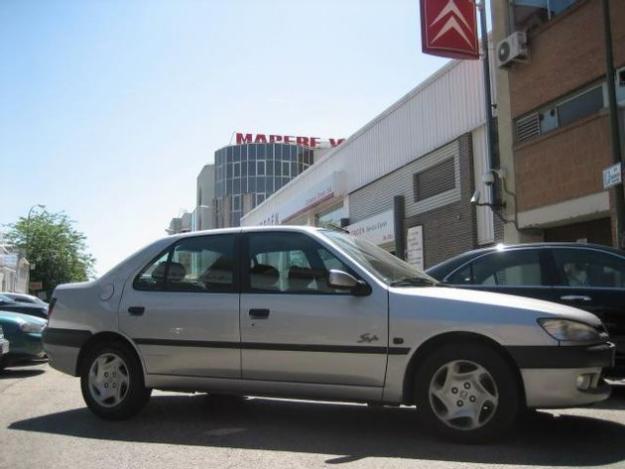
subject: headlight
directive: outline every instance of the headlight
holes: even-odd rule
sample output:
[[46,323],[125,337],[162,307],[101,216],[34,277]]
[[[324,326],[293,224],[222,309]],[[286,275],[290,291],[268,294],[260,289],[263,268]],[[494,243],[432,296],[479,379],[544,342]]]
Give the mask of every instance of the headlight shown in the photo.
[[565,319],[539,319],[538,322],[541,326],[550,336],[559,341],[589,342],[594,341],[600,341],[601,339],[600,333],[593,327],[584,323]]
[[23,332],[28,333],[40,333],[44,330],[45,324],[30,323],[25,322],[25,323],[20,324],[20,328]]

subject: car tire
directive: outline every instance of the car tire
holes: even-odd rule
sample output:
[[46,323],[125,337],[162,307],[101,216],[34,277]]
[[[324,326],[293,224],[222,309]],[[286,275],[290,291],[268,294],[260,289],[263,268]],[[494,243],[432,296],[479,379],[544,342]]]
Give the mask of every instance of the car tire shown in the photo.
[[415,399],[418,413],[424,424],[424,428],[431,428],[442,437],[464,443],[482,443],[500,439],[510,431],[514,425],[521,409],[521,396],[516,375],[513,369],[496,349],[480,344],[445,344],[428,355],[419,367],[415,376]]
[[84,400],[91,411],[99,417],[108,420],[124,420],[136,415],[147,403],[151,394],[151,389],[145,387],[142,367],[138,358],[134,351],[125,344],[117,342],[98,344],[87,352],[81,368],[81,388]]

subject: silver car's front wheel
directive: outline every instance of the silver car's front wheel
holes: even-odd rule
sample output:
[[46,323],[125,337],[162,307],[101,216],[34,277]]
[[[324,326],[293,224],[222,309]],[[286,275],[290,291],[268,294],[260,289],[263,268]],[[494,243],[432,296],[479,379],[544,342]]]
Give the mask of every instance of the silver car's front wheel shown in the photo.
[[109,343],[98,343],[90,347],[81,363],[81,386],[83,397],[89,408],[97,415],[105,419],[118,420],[128,418],[140,411],[147,402],[152,391],[144,386],[143,371],[138,357],[131,347],[121,342],[115,341]]
[[120,404],[126,397],[128,393],[130,382],[130,373],[124,360],[114,353],[103,353],[97,359],[93,361],[89,371],[88,381],[89,391],[92,397],[96,402],[104,407],[113,407]]
[[446,437],[462,442],[484,442],[499,438],[512,428],[522,405],[522,394],[518,375],[513,366],[498,349],[492,346],[476,342],[446,344],[429,351],[419,367],[415,376],[415,400],[418,412],[426,424],[425,428],[434,430]]
[[497,410],[499,399],[497,386],[493,377],[483,366],[468,360],[454,360],[442,365],[434,374],[429,385],[429,400],[434,413],[442,422],[451,427],[460,430],[472,430],[484,426],[493,416]]

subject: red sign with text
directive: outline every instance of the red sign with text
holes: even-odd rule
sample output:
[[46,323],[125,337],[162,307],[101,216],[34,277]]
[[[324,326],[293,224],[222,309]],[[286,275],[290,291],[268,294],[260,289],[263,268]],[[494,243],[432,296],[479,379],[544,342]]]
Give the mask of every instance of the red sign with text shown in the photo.
[[421,0],[421,15],[422,49],[424,53],[439,56],[460,59],[479,59],[480,52],[477,34],[477,27],[476,8],[474,0]]
[[314,148],[326,146],[326,142],[331,147],[336,147],[346,140],[343,138],[331,138],[326,141],[316,137],[295,136],[283,135],[276,135],[272,134],[268,135],[259,133],[256,134],[240,132],[236,132],[236,143],[237,145],[249,143],[279,143],[294,144]]

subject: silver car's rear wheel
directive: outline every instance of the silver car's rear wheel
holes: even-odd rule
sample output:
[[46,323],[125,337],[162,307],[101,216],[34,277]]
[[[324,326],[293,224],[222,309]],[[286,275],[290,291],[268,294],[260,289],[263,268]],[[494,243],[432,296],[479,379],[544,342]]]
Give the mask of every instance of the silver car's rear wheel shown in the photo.
[[145,387],[143,372],[140,361],[134,350],[128,345],[119,341],[113,341],[108,343],[96,343],[92,345],[85,351],[80,367],[82,395],[89,408],[97,415],[105,419],[118,420],[128,418],[139,412],[147,402],[152,391]]
[[473,430],[484,426],[495,414],[500,400],[496,383],[492,376],[483,366],[468,360],[455,360],[442,365],[434,374],[429,385],[429,398],[431,407],[435,415],[445,424],[457,430]]
[[92,398],[100,405],[104,407],[113,407],[120,404],[127,396],[130,384],[130,373],[128,367],[122,358],[113,353],[105,352],[93,361],[89,371],[88,382],[88,387]]

